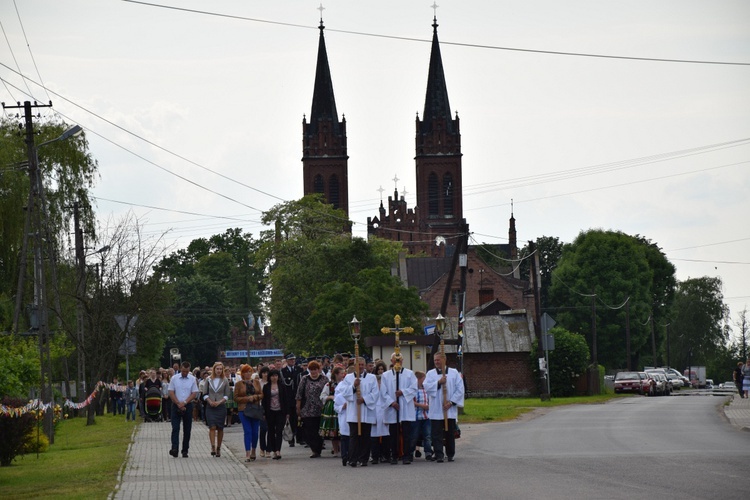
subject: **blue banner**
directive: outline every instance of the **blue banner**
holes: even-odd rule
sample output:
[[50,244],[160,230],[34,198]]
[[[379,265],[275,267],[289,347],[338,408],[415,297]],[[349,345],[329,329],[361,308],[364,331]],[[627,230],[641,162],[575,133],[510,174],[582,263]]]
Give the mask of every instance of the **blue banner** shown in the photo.
[[[283,351],[279,349],[268,349],[264,350],[250,350],[250,357],[262,358],[267,357],[283,357]],[[231,351],[224,351],[224,358],[248,358],[248,350],[233,350]]]

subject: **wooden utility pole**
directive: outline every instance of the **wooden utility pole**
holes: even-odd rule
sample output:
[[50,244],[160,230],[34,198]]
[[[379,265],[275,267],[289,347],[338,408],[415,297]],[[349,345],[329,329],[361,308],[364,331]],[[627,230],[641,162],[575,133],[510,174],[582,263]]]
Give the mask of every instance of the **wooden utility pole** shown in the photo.
[[[542,337],[546,332],[542,332],[541,323],[540,282],[538,274],[539,270],[539,256],[536,250],[536,245],[534,241],[528,241],[529,254],[533,254],[533,258],[530,263],[531,267],[531,277],[534,300],[534,328],[537,340],[537,356],[538,360],[544,360],[544,353]],[[550,395],[547,390],[546,377],[549,376],[545,373],[545,381],[541,384],[542,388],[541,393],[541,400],[546,401],[550,400]],[[549,366],[544,368],[549,371]]]

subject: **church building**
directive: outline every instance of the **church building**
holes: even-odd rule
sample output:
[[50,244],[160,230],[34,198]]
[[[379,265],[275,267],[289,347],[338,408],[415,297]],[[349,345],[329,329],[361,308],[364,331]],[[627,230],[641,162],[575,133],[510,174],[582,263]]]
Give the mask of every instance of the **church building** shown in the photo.
[[[425,99],[422,117],[417,116],[415,126],[415,152],[417,205],[409,208],[403,196],[396,191],[388,199],[386,207],[381,200],[377,215],[368,218],[368,236],[402,242],[408,256],[394,268],[406,286],[416,286],[433,313],[438,311],[442,294],[437,285],[451,288],[451,304],[455,304],[459,282],[458,272],[453,274],[454,283],[447,283],[453,255],[468,234],[469,226],[463,214],[462,162],[460,120],[451,111],[438,36],[438,23],[434,16],[432,26],[433,30]],[[324,25],[321,18],[315,79],[310,116],[303,119],[303,194],[321,193],[328,203],[348,213],[348,164],[346,120],[338,116],[324,35]],[[528,280],[520,279],[515,217],[511,214],[508,229],[508,244],[490,245],[492,251],[508,262],[506,267],[498,268],[484,264],[474,245],[467,248],[469,270],[464,307],[469,310],[495,300],[513,309],[525,308],[533,311],[533,302],[530,298]]]

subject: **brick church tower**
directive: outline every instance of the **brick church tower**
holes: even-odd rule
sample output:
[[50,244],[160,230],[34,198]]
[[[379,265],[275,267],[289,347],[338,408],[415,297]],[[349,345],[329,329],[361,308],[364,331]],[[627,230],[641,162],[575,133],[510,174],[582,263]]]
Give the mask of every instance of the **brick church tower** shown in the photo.
[[429,256],[440,257],[452,254],[460,239],[468,229],[463,215],[462,192],[462,159],[459,122],[458,116],[453,117],[451,113],[437,32],[438,23],[433,18],[433,33],[426,94],[422,119],[416,118],[416,176],[417,206],[409,210],[403,197],[399,200],[397,191],[388,200],[388,214],[381,201],[378,217],[368,218],[368,235],[402,242],[411,254],[421,253]]
[[335,101],[324,36],[324,26],[321,18],[316,72],[311,113],[308,121],[303,117],[303,194],[322,193],[328,203],[339,209],[345,210],[348,217],[348,161],[345,117],[339,122]]

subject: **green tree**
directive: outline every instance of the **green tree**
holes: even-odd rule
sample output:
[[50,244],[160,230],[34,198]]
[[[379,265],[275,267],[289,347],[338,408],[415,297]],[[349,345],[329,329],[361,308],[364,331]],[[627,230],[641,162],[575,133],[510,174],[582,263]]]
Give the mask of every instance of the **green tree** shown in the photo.
[[[81,208],[81,220],[86,240],[92,242],[95,238],[94,215],[89,194],[97,175],[98,164],[88,151],[88,143],[84,134],[62,141],[52,142],[38,149],[39,170],[43,180],[47,205],[46,220],[50,227],[51,247],[62,255],[69,241],[67,236],[73,202],[78,202]],[[0,270],[0,296],[16,297],[20,256],[22,247],[25,217],[30,187],[28,173],[28,161],[27,147],[16,120],[5,118],[0,121],[0,210]],[[38,145],[56,138],[69,127],[64,122],[52,121],[35,125],[35,140]],[[12,322],[12,316],[8,316],[9,309],[2,307],[0,311],[0,329],[8,329]],[[31,266],[27,266],[26,295],[30,296],[33,284]],[[18,330],[26,330],[27,324],[21,326]]]
[[647,322],[650,310],[636,307],[632,304],[650,304],[653,298],[654,272],[650,266],[645,245],[638,239],[620,232],[591,230],[580,234],[573,243],[564,247],[562,256],[553,274],[552,284],[550,290],[550,300],[557,312],[555,317],[559,325],[573,332],[584,334],[592,346],[592,294],[596,311],[597,354],[599,363],[610,369],[626,367],[626,308],[622,307],[626,300],[630,300],[630,329],[631,353],[638,353],[647,349],[650,331]]
[[719,277],[700,277],[678,282],[672,314],[673,319],[670,328],[670,357],[672,366],[687,367],[689,356],[691,365],[705,365],[721,353],[721,347],[726,345],[729,339],[729,333],[723,326],[728,316],[728,310],[723,301],[722,282]]
[[[552,274],[562,256],[563,244],[558,237],[544,236],[537,238],[535,244],[539,255],[540,291],[540,305],[543,312],[550,307],[549,298],[549,292],[552,282]],[[521,263],[520,274],[523,277],[528,277],[530,272],[530,258],[524,258],[529,256],[529,246],[527,245],[521,249],[519,256],[524,259]]]
[[[555,348],[549,354],[550,391],[552,396],[559,397],[566,397],[576,395],[575,387],[579,377],[584,376],[589,359],[589,348],[583,336],[560,327],[551,328],[548,333],[554,337]],[[536,341],[535,339],[531,357],[532,366],[537,376],[537,380],[540,380],[538,363],[536,355]]]
[[418,298],[416,290],[403,288],[397,280],[391,278],[388,271],[402,249],[401,244],[377,239],[367,242],[360,238],[353,238],[344,230],[347,226],[344,212],[323,203],[321,196],[308,196],[299,200],[278,205],[263,216],[265,224],[274,226],[274,230],[264,232],[264,251],[266,266],[269,271],[271,323],[275,336],[282,340],[287,349],[310,353],[314,350],[331,350],[352,345],[348,339],[347,325],[354,313],[363,322],[363,332],[378,332],[383,325],[392,323],[394,314],[402,315],[404,326],[418,326],[422,307],[413,305]]
[[27,398],[31,387],[38,386],[40,377],[40,361],[38,345],[34,339],[27,337],[21,337],[17,335],[0,336],[0,371],[3,375],[0,379],[0,399],[5,396],[16,398]]
[[264,290],[264,266],[257,264],[260,242],[238,229],[228,229],[222,234],[194,240],[185,248],[172,253],[163,259],[156,268],[155,275],[172,285],[176,302],[174,312],[178,328],[165,348],[179,347],[183,358],[195,364],[206,364],[214,361],[219,350],[226,348],[230,329],[243,327],[242,318],[252,311],[256,317],[263,312],[262,294]]

